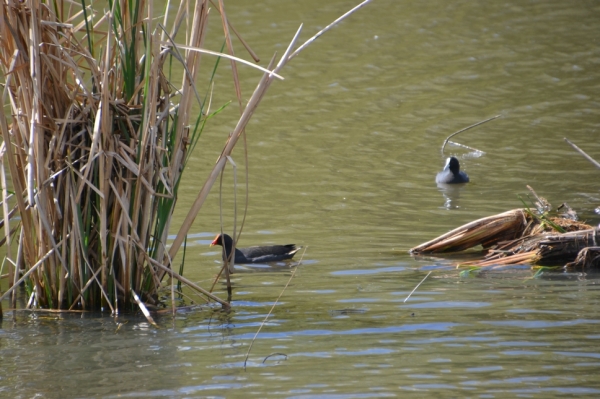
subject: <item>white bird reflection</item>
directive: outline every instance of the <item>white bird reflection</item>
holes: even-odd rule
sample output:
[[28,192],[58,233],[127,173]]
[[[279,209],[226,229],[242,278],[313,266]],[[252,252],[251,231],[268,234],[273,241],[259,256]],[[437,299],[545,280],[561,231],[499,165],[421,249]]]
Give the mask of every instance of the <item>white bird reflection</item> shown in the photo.
[[466,184],[446,184],[438,183],[437,185],[444,198],[444,202],[443,207],[447,209],[460,209],[460,191],[465,188]]

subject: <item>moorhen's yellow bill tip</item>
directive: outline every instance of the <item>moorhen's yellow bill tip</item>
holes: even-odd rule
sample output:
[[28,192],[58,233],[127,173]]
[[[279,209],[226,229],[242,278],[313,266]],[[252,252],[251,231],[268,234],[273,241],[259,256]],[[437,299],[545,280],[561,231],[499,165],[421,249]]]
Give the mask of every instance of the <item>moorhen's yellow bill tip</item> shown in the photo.
[[218,234],[211,243],[210,246],[220,245],[220,240],[221,236],[222,235]]

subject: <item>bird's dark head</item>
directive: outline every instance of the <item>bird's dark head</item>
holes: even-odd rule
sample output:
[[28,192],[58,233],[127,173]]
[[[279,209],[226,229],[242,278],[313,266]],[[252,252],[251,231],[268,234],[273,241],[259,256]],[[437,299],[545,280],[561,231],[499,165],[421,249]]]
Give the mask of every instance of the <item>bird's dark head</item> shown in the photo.
[[217,245],[222,246],[225,244],[226,247],[231,248],[233,241],[231,237],[229,235],[225,234],[218,234],[215,238],[211,243],[210,246],[214,246]]
[[459,173],[460,169],[460,165],[458,159],[455,157],[449,157],[447,160],[446,164],[444,169],[448,170],[448,169],[454,174],[452,175],[456,175]]

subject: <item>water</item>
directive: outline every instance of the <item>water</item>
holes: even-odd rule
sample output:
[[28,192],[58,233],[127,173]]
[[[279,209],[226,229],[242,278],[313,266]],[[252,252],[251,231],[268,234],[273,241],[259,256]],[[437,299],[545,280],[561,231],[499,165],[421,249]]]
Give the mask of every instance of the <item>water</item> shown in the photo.
[[[294,242],[307,248],[303,261],[252,347],[246,370],[242,367],[252,338],[291,276],[288,266],[241,268],[234,276],[234,310],[228,314],[209,307],[157,318],[158,330],[140,317],[30,313],[6,314],[0,332],[0,396],[9,398],[284,397],[368,398],[385,397],[599,397],[600,389],[595,373],[600,365],[598,274],[547,272],[537,276],[527,267],[463,274],[452,266],[456,258],[411,258],[406,250],[465,222],[521,206],[529,185],[556,206],[566,201],[593,225],[599,222],[593,211],[600,203],[598,170],[563,142],[565,136],[600,160],[599,125],[599,7],[595,2],[529,1],[481,2],[415,2],[383,0],[374,2],[318,40],[283,70],[286,81],[274,83],[248,128],[250,204],[241,245]],[[354,5],[353,1],[227,3],[229,18],[266,64],[274,50],[281,54],[300,22],[304,22],[303,41]],[[230,106],[208,127],[185,175],[174,229],[180,224],[235,122],[237,106]],[[218,251],[207,246],[220,228],[217,187],[195,221],[186,256],[186,276],[208,288],[218,270]],[[436,187],[434,179],[449,154],[457,156],[472,182],[451,192]],[[457,130],[497,114],[502,117],[456,136],[455,140],[485,153],[449,147],[441,155],[442,140]],[[227,63],[221,63],[214,105],[235,99]],[[224,183],[225,229],[232,229],[233,180],[230,173]],[[244,99],[250,95],[260,74],[241,67]],[[241,146],[233,153],[243,183],[243,152]],[[431,274],[405,303],[407,296],[431,270]],[[222,43],[214,38],[207,46],[217,50]],[[238,42],[236,54],[245,56]],[[225,295],[222,284],[216,294]]]

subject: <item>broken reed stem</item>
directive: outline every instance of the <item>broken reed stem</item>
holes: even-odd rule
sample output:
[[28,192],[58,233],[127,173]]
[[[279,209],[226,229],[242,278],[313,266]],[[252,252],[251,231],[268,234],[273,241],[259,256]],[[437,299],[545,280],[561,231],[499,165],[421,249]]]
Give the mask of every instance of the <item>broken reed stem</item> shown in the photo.
[[64,313],[66,314],[71,313],[78,313],[80,313],[78,314],[90,312],[89,311],[83,310],[76,310],[54,309],[44,309],[42,308],[38,309],[34,309],[16,308],[12,307],[14,308],[4,309],[7,311],[16,312],[43,313],[59,313],[57,314]]
[[[261,60],[260,59],[256,54],[250,47],[248,44],[239,33],[227,18],[225,18],[226,22],[228,26],[234,33],[238,39],[242,44],[251,57],[253,58],[255,62],[259,62]],[[215,4],[213,0],[210,0],[210,2],[219,13],[221,13],[221,11],[220,7]]]
[[169,268],[163,265],[159,262],[150,259],[150,262],[155,266],[161,269],[172,277],[180,281],[195,290],[213,300],[221,304],[225,308],[230,308],[230,304],[227,302],[222,300],[216,296],[196,285],[196,284],[180,275]]
[[[240,229],[236,235],[237,227],[237,200],[236,196],[237,190],[237,166],[231,157],[227,156],[228,160],[232,165],[234,173],[234,199],[233,238],[232,254],[235,250],[236,246],[241,236],[247,213],[249,201],[249,167],[247,145],[245,128],[240,132],[243,137],[246,185],[244,214]],[[228,27],[227,17],[225,12],[223,0],[219,0],[219,11],[222,18],[222,23],[227,46],[229,52],[233,57],[234,53],[233,46]],[[243,112],[243,102],[236,62],[231,61],[232,72],[236,94],[241,115]],[[226,274],[228,295],[231,296],[232,290],[230,280],[230,274],[233,273],[233,261],[234,257],[232,255],[232,259],[228,261],[228,270]],[[220,230],[223,230],[222,225]]]
[[[34,265],[22,275],[20,279],[16,281],[16,283],[0,296],[0,302],[3,300],[21,284],[28,277],[41,266],[43,265],[45,260],[47,260],[51,256],[55,249],[52,249],[47,253]],[[63,243],[59,243],[59,245],[61,244]]]
[[583,156],[589,161],[593,164],[598,168],[600,168],[600,163],[599,163],[586,153],[582,150],[576,145],[566,138],[563,139],[569,144],[569,145]]
[[527,224],[527,215],[523,209],[515,209],[503,213],[475,220],[452,230],[434,239],[410,249],[410,254],[419,254],[452,251],[458,251],[470,248],[477,245],[485,244],[490,240],[500,237],[507,239],[514,238],[521,235]]
[[[219,0],[219,11],[221,16],[225,39],[228,51],[231,56],[234,56],[234,52],[231,37],[229,30],[229,26],[227,22],[227,17],[225,12],[223,0]],[[239,77],[236,63],[234,60],[230,60],[230,64],[232,69],[232,74],[233,80],[240,111],[240,115],[243,111],[242,96],[241,89],[239,81]]]
[[[231,300],[232,294],[232,289],[230,275],[234,272],[235,254],[235,250],[239,236],[241,235],[241,230],[236,236],[237,220],[237,165],[230,156],[226,156],[227,160],[231,163],[233,170],[233,200],[234,204],[233,227],[233,237],[236,237],[233,243],[232,248],[229,259],[227,261],[226,278],[227,282],[228,302],[232,301]],[[245,135],[245,131],[242,131],[242,134]],[[246,191],[246,196],[248,195],[248,191]],[[223,250],[225,251],[225,246],[223,246]],[[223,175],[224,169],[222,173]]]
[[[205,54],[207,54],[219,57],[224,58],[241,63],[259,70],[265,73],[268,73],[276,78],[280,80],[284,80],[284,77],[278,74],[277,72],[271,71],[269,67],[265,68],[245,60],[228,54],[204,49],[196,47],[189,46],[177,43],[179,44],[176,44],[177,48]],[[169,46],[172,44],[169,42],[162,42],[161,44],[164,46]]]
[[432,272],[433,271],[429,271],[427,275],[421,280],[409,294],[405,299],[403,302],[404,303],[407,301],[418,288],[428,277]]
[[244,362],[244,370],[246,370],[247,361],[254,342],[265,324],[272,313],[275,307],[292,280],[298,267],[302,261],[308,246],[305,246],[304,250],[300,259],[292,272],[290,277],[269,311],[262,322],[250,343]]
[[[234,240],[230,254],[226,256],[226,249],[224,245],[221,248],[221,250],[223,265],[211,287],[210,292],[212,293],[214,287],[222,273],[225,272],[226,282],[226,287],[228,295],[228,302],[231,302],[232,290],[230,278],[230,273],[233,273],[236,243]],[[220,173],[219,190],[219,210],[220,230],[220,234],[224,235],[223,211],[223,207],[222,203],[223,199],[222,191],[225,168]],[[235,226],[234,224],[233,237],[235,237]],[[234,207],[235,205],[235,199],[234,201]],[[235,223],[235,216],[234,221]]]
[[450,139],[451,138],[463,132],[480,125],[500,117],[502,115],[497,115],[495,116],[487,119],[474,124],[460,130],[454,133],[447,137],[442,146],[441,151],[442,155],[444,153],[444,149],[446,145]]
[[309,45],[313,42],[323,34],[335,26],[340,22],[372,1],[370,0],[365,0],[335,20],[323,29],[317,33],[300,46],[287,58],[286,62],[290,60],[296,56]]
[[131,293],[134,300],[139,307],[146,318],[154,327],[158,328],[158,326],[150,314],[150,313],[144,304],[134,290],[131,290]]

